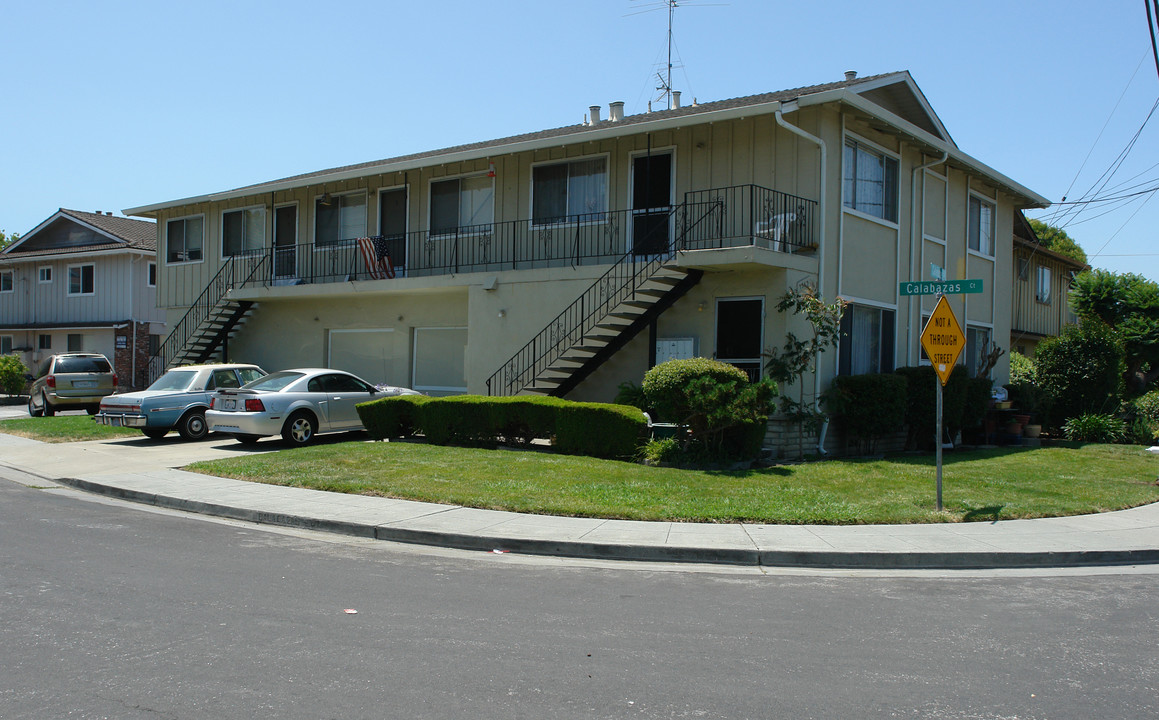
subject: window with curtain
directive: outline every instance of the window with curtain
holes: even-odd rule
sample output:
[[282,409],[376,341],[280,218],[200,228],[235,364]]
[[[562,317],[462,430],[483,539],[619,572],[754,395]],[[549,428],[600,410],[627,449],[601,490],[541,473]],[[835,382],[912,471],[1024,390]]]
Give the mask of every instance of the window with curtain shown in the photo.
[[971,377],[977,377],[985,360],[983,353],[987,353],[990,348],[991,330],[986,328],[967,326],[966,331],[966,345],[964,357],[959,360],[964,363]]
[[605,157],[533,167],[533,181],[532,220],[535,225],[566,221],[570,219],[583,221],[593,219],[589,217],[574,217],[597,215],[606,211],[607,172]]
[[367,231],[367,199],[365,191],[343,195],[325,195],[315,200],[315,246],[331,245],[365,236]]
[[1042,265],[1037,265],[1036,292],[1036,300],[1041,303],[1051,303],[1051,290],[1052,280],[1050,268]]
[[0,272],[0,292],[7,293],[14,292],[14,270],[4,270]]
[[190,217],[168,221],[166,228],[166,252],[167,262],[171,263],[201,261],[204,231],[203,227],[204,222],[202,217]]
[[430,219],[430,230],[432,234],[454,232],[462,228],[490,225],[494,222],[493,205],[494,192],[492,178],[485,176],[474,176],[433,182],[431,186]]
[[984,255],[994,256],[994,228],[993,224],[994,208],[993,204],[972,195],[969,200],[968,215],[968,248]]
[[225,212],[222,216],[222,234],[223,256],[234,256],[245,252],[262,248],[265,244],[265,208],[251,208],[247,209]]
[[898,160],[867,147],[853,139],[847,139],[844,146],[843,161],[843,202],[845,206],[871,216],[894,222],[898,220]]
[[855,375],[893,371],[894,353],[894,311],[875,307],[850,304],[842,317],[839,350],[839,375]]

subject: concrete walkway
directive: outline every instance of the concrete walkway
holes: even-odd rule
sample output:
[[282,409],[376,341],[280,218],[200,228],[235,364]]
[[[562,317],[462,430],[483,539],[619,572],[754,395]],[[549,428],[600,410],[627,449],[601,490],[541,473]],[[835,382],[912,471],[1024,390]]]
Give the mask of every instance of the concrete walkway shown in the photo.
[[177,469],[191,462],[280,449],[273,439],[247,447],[229,439],[187,443],[172,435],[160,441],[137,438],[52,445],[0,434],[0,477],[33,485],[45,480],[112,497],[209,515],[401,542],[466,549],[591,558],[825,568],[1016,568],[1159,563],[1159,504],[1110,513],[1063,518],[913,525],[844,526],[674,523],[539,516],[283,487],[200,475]]

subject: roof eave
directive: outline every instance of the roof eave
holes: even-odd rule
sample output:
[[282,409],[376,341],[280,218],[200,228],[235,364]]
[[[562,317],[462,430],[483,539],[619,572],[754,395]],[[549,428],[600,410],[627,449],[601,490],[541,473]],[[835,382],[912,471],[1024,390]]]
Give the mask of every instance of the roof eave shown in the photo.
[[222,192],[125,209],[123,213],[128,216],[156,218],[158,211],[201,203],[216,202],[358,178],[370,175],[407,171],[435,165],[467,161],[584,142],[592,142],[642,132],[651,132],[682,127],[693,123],[714,122],[774,112],[782,107],[780,100],[764,103],[654,120],[643,120],[626,124],[606,120],[589,130],[555,137],[541,138],[448,153],[444,155],[426,155],[420,158],[360,167],[325,175],[279,181]]
[[947,162],[953,161],[972,171],[988,178],[1006,192],[1022,200],[1016,207],[1041,209],[1051,206],[1049,200],[957,148],[953,143],[942,139],[865,99],[855,92],[843,88],[801,97],[796,102],[801,108],[835,102],[845,104],[880,120],[932,154],[947,153]]

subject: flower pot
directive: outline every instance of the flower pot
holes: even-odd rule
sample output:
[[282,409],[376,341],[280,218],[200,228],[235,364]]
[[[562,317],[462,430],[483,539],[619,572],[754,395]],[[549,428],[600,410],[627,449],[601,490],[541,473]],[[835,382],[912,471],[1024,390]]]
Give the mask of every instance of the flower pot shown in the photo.
[[1024,428],[1024,435],[1029,438],[1036,438],[1040,437],[1041,431],[1041,425],[1035,424],[1027,424]]
[[1021,435],[1023,427],[1021,423],[1014,421],[1010,421],[1004,428],[1004,433],[1011,435]]
[[1030,423],[1030,415],[1026,414],[1014,414],[1013,417],[1013,421],[1025,426]]

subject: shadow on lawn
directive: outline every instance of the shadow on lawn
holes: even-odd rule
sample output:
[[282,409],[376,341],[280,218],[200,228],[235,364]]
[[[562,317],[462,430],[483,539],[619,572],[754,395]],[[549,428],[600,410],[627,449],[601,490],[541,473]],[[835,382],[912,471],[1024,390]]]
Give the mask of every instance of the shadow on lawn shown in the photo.
[[962,515],[962,522],[973,522],[987,520],[996,522],[1002,518],[999,517],[1005,505],[996,505],[972,509]]

